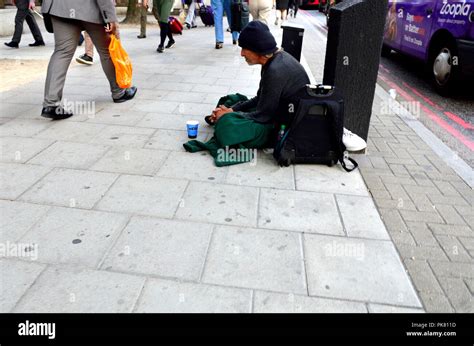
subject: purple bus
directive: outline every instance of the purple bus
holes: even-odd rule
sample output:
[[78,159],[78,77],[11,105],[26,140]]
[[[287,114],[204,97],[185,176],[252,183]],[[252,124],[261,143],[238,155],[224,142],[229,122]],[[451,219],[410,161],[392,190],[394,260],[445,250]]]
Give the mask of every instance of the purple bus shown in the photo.
[[382,55],[387,56],[394,50],[421,60],[427,63],[434,86],[440,94],[446,94],[454,90],[460,79],[474,79],[474,0],[389,0],[389,8],[387,17]]

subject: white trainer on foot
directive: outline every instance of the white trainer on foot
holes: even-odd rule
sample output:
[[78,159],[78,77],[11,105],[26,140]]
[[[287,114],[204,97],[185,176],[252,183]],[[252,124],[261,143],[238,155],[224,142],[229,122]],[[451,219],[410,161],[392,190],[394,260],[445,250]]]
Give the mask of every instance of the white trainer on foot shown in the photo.
[[343,138],[343,143],[348,151],[359,151],[364,149],[367,147],[367,143],[360,137],[349,130],[345,128],[344,127]]

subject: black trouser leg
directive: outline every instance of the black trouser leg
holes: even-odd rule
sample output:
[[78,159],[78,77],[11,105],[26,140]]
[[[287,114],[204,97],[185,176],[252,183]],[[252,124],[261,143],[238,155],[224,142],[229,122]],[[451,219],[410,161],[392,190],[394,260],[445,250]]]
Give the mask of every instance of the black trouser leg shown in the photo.
[[12,38],[12,42],[19,43],[21,40],[21,38],[23,30],[23,25],[24,21],[28,14],[28,10],[26,9],[17,9],[17,12],[15,18],[15,29],[14,34]]
[[170,23],[167,23],[168,29],[167,34],[167,38],[168,36],[169,41],[173,41],[173,38],[171,28],[169,24]]
[[42,42],[43,40],[43,38],[39,27],[38,26],[36,21],[32,13],[28,11],[28,13],[26,17],[26,21],[34,38],[36,42]]
[[168,23],[163,22],[159,22],[160,28],[160,46],[164,46],[165,41],[167,37],[167,32],[168,34],[169,27]]

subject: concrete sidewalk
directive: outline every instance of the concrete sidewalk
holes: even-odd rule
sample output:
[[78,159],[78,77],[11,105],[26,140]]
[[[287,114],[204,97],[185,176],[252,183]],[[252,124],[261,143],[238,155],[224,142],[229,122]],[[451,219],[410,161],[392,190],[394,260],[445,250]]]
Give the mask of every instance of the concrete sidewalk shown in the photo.
[[[1,116],[0,241],[8,257],[0,259],[0,312],[375,312],[422,312],[422,306],[359,171],[347,173],[338,167],[302,166],[279,168],[268,154],[259,151],[257,163],[217,168],[207,153],[185,153],[181,143],[186,142],[185,122],[209,113],[220,96],[229,93],[255,94],[258,86],[260,68],[247,66],[227,32],[224,49],[215,51],[213,29],[200,26],[176,38],[177,46],[160,55],[155,53],[159,32],[149,31],[147,40],[136,40],[137,29],[122,29],[122,40],[134,63],[134,83],[140,88],[134,101],[116,105],[111,101],[106,80],[99,64],[89,67],[72,64],[63,97],[68,101],[96,108],[93,114],[76,115],[66,121],[52,122],[39,117],[45,78],[39,78],[27,85],[2,93]],[[23,48],[15,52],[15,58],[50,56],[53,44],[49,34],[46,48]],[[201,122],[200,139],[210,138],[212,130]],[[11,57],[11,51],[0,49],[0,58]]]
[[[379,78],[374,100],[368,144],[366,154],[356,156],[364,180],[368,187],[381,216],[412,280],[426,312],[436,313],[445,312],[474,312],[474,227],[473,190],[474,172],[468,165],[420,122],[417,116],[430,116],[425,114],[410,114],[383,88],[385,79]],[[325,20],[301,11],[298,20],[306,26],[303,54],[311,57],[308,64],[316,79],[322,81],[325,55],[326,35]],[[391,107],[392,103],[401,107]],[[430,104],[423,104],[428,109]]]

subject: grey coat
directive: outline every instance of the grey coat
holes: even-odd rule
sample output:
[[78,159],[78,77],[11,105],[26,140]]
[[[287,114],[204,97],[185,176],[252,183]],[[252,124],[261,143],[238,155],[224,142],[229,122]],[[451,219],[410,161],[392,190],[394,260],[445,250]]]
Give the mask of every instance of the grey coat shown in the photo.
[[118,21],[116,14],[115,7],[112,1],[113,0],[44,0],[42,6],[42,13],[51,15],[63,18],[79,20],[92,23],[103,24]]

